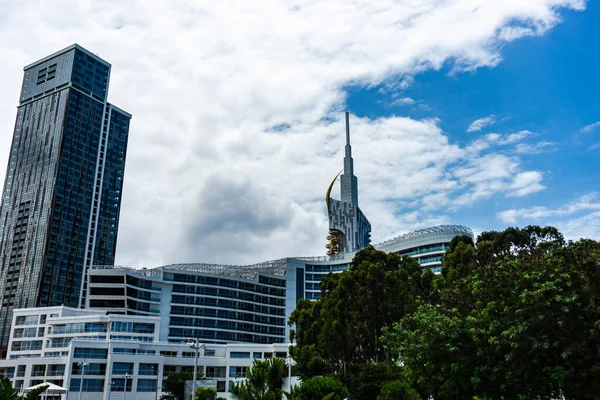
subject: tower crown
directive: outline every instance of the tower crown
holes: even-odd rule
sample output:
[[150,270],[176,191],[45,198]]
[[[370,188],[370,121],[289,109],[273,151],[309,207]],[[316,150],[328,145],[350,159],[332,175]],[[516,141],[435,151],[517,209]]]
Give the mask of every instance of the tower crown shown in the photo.
[[354,205],[358,205],[358,187],[357,178],[354,174],[354,169],[350,139],[349,114],[348,112],[345,113],[346,131],[346,139],[344,163],[344,171],[340,178],[341,188],[341,200]]

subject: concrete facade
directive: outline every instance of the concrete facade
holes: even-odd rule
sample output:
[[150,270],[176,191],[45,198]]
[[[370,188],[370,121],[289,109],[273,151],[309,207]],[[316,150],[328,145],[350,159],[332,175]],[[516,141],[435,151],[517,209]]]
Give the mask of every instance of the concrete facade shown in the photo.
[[[0,373],[9,378],[17,392],[46,381],[67,389],[69,393],[55,398],[72,400],[79,399],[80,389],[85,400],[105,400],[125,398],[129,400],[147,400],[156,399],[162,395],[163,381],[170,372],[193,371],[195,352],[187,343],[172,343],[159,341],[160,319],[156,317],[107,314],[99,310],[85,310],[63,307],[48,307],[15,310],[8,358],[0,361]],[[228,391],[232,382],[237,382],[245,378],[248,369],[254,360],[275,357],[285,359],[288,355],[288,344],[206,344],[204,348],[199,350],[198,371],[210,380],[214,380],[220,396],[229,398]],[[82,372],[80,362],[88,363]],[[289,384],[286,378],[284,388]]]

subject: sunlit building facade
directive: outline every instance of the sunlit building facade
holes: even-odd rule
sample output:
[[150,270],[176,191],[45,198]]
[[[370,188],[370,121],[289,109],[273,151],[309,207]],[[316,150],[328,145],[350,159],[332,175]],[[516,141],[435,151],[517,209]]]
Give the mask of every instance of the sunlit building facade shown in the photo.
[[75,400],[106,400],[122,398],[133,400],[156,400],[163,394],[164,380],[172,372],[192,372],[196,356],[199,373],[208,379],[204,383],[218,391],[221,397],[230,398],[228,391],[232,383],[243,379],[255,359],[288,357],[288,344],[206,344],[197,352],[184,341],[167,341],[162,336],[159,317],[109,314],[102,310],[86,310],[64,307],[46,307],[15,310],[7,358],[0,361],[0,374],[10,379],[17,392],[24,393],[28,388],[43,383],[50,383],[62,389],[59,393],[46,394],[46,399]]

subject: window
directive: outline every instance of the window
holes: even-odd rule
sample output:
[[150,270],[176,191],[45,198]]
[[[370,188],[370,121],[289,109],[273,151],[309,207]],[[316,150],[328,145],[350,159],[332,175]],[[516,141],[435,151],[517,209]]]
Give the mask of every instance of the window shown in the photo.
[[275,355],[275,357],[280,358],[286,358],[287,356],[287,352],[276,352]]
[[137,391],[140,392],[155,392],[157,388],[157,381],[153,379],[138,379],[137,386]]
[[[106,371],[106,364],[102,363],[90,363],[85,367],[84,374],[85,376],[92,375],[105,375]],[[81,375],[81,369],[78,363],[72,363],[72,375],[74,376]]]
[[13,342],[12,345],[11,350],[14,351],[24,351],[41,350],[42,346],[42,342],[41,340],[39,341],[22,341],[24,342],[19,341]]
[[28,316],[19,316],[16,318],[15,325],[33,325],[38,324],[39,317],[36,315],[32,315]]
[[226,367],[211,366],[207,366],[206,369],[206,377],[209,378],[225,378],[226,376]]
[[74,354],[74,358],[82,359],[107,359],[107,349],[81,348],[76,348]]
[[248,352],[231,352],[230,354],[230,358],[250,358],[250,353]]
[[121,275],[119,276],[102,275],[98,276],[94,275],[90,275],[91,283],[96,283],[119,284],[123,284],[124,282],[124,276]]
[[49,364],[48,367],[47,376],[60,376],[64,375],[65,368],[65,364]]
[[137,352],[138,355],[156,355],[155,350],[146,350],[138,349]]
[[112,379],[111,390],[112,391],[122,392],[127,391],[131,391],[132,387],[132,378],[130,377],[128,378],[127,379],[127,386],[126,390],[124,390],[125,386],[125,379],[123,378]]
[[113,354],[127,354],[131,355],[136,354],[136,349],[126,348],[113,348]]
[[111,331],[116,332],[132,332],[132,325],[134,325],[130,322],[126,322],[116,321],[115,322],[111,322]]
[[133,372],[133,363],[118,363],[114,362],[113,365],[112,373],[113,375],[117,375],[132,374]]
[[253,358],[255,359],[259,359],[262,358],[262,353],[258,352],[254,352],[253,354]]
[[46,366],[44,365],[33,365],[33,369],[31,375],[35,377],[41,377],[45,376]]
[[152,376],[156,376],[158,371],[158,364],[154,364],[140,363],[139,366],[139,375]]
[[245,378],[246,376],[247,371],[248,367],[230,367],[230,369],[229,374],[230,378]]
[[133,323],[133,332],[136,333],[149,334],[153,334],[155,330],[155,328],[154,324],[146,323]]
[[104,388],[104,379],[84,379],[82,386],[80,378],[75,378],[71,380],[69,391],[74,392],[79,392],[81,386],[81,392],[103,392]]
[[160,355],[166,357],[177,357],[177,352],[175,351],[160,351]]
[[123,287],[91,287],[90,291],[90,295],[105,296],[122,296],[126,293],[125,292]]
[[123,300],[103,300],[91,299],[90,302],[90,307],[93,308],[124,308],[125,306],[125,301]]

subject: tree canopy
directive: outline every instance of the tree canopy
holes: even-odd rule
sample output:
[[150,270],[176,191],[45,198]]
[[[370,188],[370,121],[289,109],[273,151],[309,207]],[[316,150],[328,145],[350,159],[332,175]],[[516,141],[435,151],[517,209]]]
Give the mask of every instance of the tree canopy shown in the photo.
[[234,383],[231,388],[231,392],[238,400],[281,400],[283,396],[282,384],[286,369],[283,359],[277,358],[263,360],[255,359],[252,366],[248,371],[244,382],[238,383]]
[[387,254],[370,247],[357,253],[348,271],[329,275],[321,282],[321,299],[313,302],[302,300],[288,322],[296,327],[291,336],[296,342],[290,350],[297,363],[296,371],[304,380],[321,375],[332,377],[346,384],[351,399],[489,399],[559,399],[572,400],[600,398],[600,243],[592,240],[566,241],[554,227],[529,226],[523,229],[509,228],[500,232],[482,232],[475,243],[469,236],[455,236],[442,260],[442,274],[434,276],[429,269],[423,270],[414,259]]
[[439,304],[422,303],[415,312],[395,324],[388,337],[399,353],[409,379],[421,392],[438,399],[457,398],[519,399],[594,399],[600,394],[600,305],[598,301],[600,270],[600,243],[589,240],[567,243],[555,228],[528,227],[524,229],[510,228],[502,232],[484,232],[478,237],[477,246],[459,238],[445,256],[443,270],[445,288],[441,291]]

